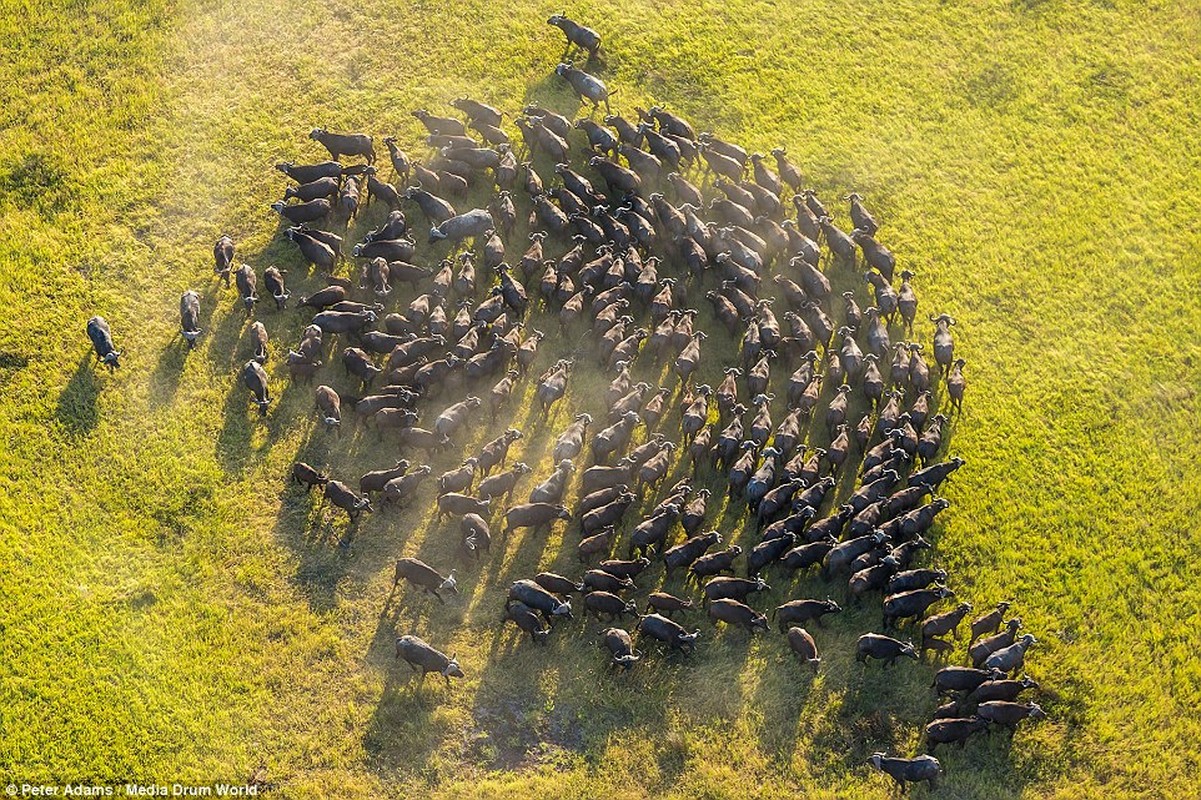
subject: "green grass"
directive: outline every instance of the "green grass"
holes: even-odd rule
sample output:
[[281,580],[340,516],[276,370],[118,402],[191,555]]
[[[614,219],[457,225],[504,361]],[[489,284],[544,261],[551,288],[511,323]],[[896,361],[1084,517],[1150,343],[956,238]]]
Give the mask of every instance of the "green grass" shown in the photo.
[[[394,448],[348,428],[339,439],[317,430],[308,387],[289,387],[277,359],[270,368],[280,400],[264,424],[253,415],[235,373],[247,356],[244,316],[211,276],[210,243],[229,231],[250,263],[288,265],[296,292],[317,287],[276,235],[268,204],[282,191],[275,160],[321,155],[305,135],[313,125],[395,134],[415,151],[419,128],[407,111],[471,93],[511,111],[529,97],[571,114],[577,106],[550,74],[562,42],[543,20],[561,7],[528,3],[142,3],[25,1],[0,5],[0,359],[0,475],[0,778],[54,782],[242,780],[261,760],[286,796],[610,797],[885,796],[889,786],[862,763],[875,748],[911,750],[932,706],[927,665],[861,672],[850,658],[854,636],[879,622],[869,605],[836,621],[822,637],[824,672],[812,681],[785,655],[780,638],[710,632],[691,661],[648,660],[628,676],[607,677],[584,624],[537,651],[497,624],[505,585],[543,565],[572,571],[574,534],[519,538],[479,569],[463,567],[462,596],[442,607],[390,585],[390,561],[403,553],[451,564],[457,534],[431,522],[432,485],[409,512],[365,518],[347,551],[331,542],[345,524],[286,485],[285,471],[299,453],[347,478],[395,459]],[[947,487],[936,558],[977,608],[1008,597],[1041,642],[1028,661],[1050,720],[946,754],[945,797],[1191,796],[1198,793],[1201,597],[1195,579],[1201,509],[1197,252],[1201,13],[1187,3],[1021,1],[773,4],[737,1],[695,4],[590,3],[566,8],[604,33],[607,78],[625,111],[654,100],[755,149],[782,143],[826,199],[858,188],[885,226],[880,237],[917,272],[922,309],[952,312],[971,385],[950,447],[969,462]],[[604,379],[583,369],[547,426],[522,397],[505,420],[471,428],[471,447],[514,420],[529,433],[515,454],[545,473],[552,428],[591,401]],[[433,680],[416,696],[390,651],[394,633],[412,630],[458,654],[469,677],[448,691]],[[94,369],[82,326],[97,311],[111,320],[125,366],[113,376]],[[187,356],[175,336],[180,291],[201,291],[207,334]],[[261,311],[278,353],[297,337],[301,315]],[[814,577],[769,598],[828,589]],[[707,376],[733,351],[714,346]],[[436,458],[435,476],[462,454]],[[349,389],[339,370],[322,378]]]

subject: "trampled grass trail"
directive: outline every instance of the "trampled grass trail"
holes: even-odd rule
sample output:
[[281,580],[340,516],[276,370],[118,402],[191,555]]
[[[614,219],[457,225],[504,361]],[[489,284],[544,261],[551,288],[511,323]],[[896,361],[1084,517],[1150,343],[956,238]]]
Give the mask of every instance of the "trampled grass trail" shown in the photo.
[[[351,427],[334,437],[317,429],[309,387],[289,385],[277,356],[269,366],[279,400],[265,424],[257,421],[235,376],[248,355],[245,316],[211,274],[211,242],[227,231],[249,264],[287,266],[295,297],[319,286],[276,235],[268,204],[283,192],[275,161],[322,156],[306,134],[314,125],[395,135],[414,152],[421,130],[408,111],[470,94],[513,112],[532,99],[572,115],[578,106],[551,74],[562,40],[543,20],[563,8],[529,3],[138,3],[98,0],[66,9],[35,1],[0,7],[0,154],[0,421],[0,598],[0,777],[44,781],[239,781],[264,762],[283,796],[613,797],[886,796],[889,785],[862,762],[875,749],[911,750],[933,705],[927,666],[861,672],[850,655],[855,635],[879,624],[873,604],[843,615],[823,633],[824,672],[811,682],[778,641],[717,634],[687,663],[650,659],[630,676],[608,676],[585,628],[536,650],[498,622],[505,585],[542,567],[573,571],[575,533],[520,538],[480,569],[461,565],[462,596],[444,607],[390,581],[399,554],[453,564],[454,530],[432,522],[432,483],[407,512],[368,517],[347,550],[333,543],[346,524],[285,483],[286,468],[300,455],[348,480],[396,460],[395,448]],[[605,35],[604,79],[619,89],[621,110],[660,101],[698,124],[759,150],[783,143],[824,198],[859,190],[884,224],[880,238],[917,272],[922,313],[952,312],[970,389],[950,447],[969,463],[944,490],[953,507],[940,518],[937,559],[977,609],[1007,597],[1041,642],[1028,660],[1050,720],[946,754],[945,798],[1191,795],[1196,792],[1201,598],[1194,577],[1201,512],[1197,252],[1201,14],[1186,4],[1039,2],[770,4],[741,1],[693,4],[590,3],[566,8]],[[524,396],[497,422],[473,427],[467,452],[512,423],[528,433],[513,453],[545,476],[554,432],[605,387],[604,377],[578,370],[567,399],[544,421]],[[414,694],[391,649],[394,635],[411,629],[460,656],[469,679]],[[94,367],[82,331],[92,312],[109,318],[126,365],[113,376]],[[205,335],[191,354],[176,336],[178,296],[187,287],[201,292]],[[303,317],[260,310],[277,355],[296,340]],[[433,460],[435,476],[466,454],[456,450]],[[824,594],[831,589],[814,577],[790,589]],[[560,351],[545,347],[534,374]]]

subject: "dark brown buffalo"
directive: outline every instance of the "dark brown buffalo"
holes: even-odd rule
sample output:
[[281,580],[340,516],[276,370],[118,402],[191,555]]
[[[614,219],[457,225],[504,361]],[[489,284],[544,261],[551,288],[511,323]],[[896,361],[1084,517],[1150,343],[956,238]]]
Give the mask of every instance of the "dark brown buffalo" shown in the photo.
[[472,497],[464,494],[451,492],[440,495],[437,499],[437,519],[440,520],[447,516],[460,516],[471,513],[483,516],[489,513],[490,500]]
[[444,577],[436,570],[424,562],[414,558],[402,558],[397,561],[394,573],[394,587],[403,579],[420,588],[444,602],[444,598],[438,593],[443,589],[457,594],[457,582],[454,576],[454,570],[450,571],[449,575]]
[[718,575],[724,572],[733,572],[733,562],[742,552],[742,547],[735,545],[727,549],[714,553],[707,554],[695,560],[689,569],[689,577],[695,580],[702,578]]
[[352,522],[356,520],[363,511],[371,512],[373,509],[369,498],[359,496],[346,484],[336,480],[330,480],[325,485],[324,493],[326,498],[336,506],[346,511]]
[[1039,684],[1031,678],[1024,676],[1019,680],[1013,679],[991,680],[981,684],[967,696],[966,702],[978,704],[993,701],[1014,701],[1022,691],[1039,688]]
[[611,655],[611,666],[619,666],[627,670],[642,657],[642,652],[634,648],[630,634],[622,628],[609,628],[602,632],[602,646],[608,649]]
[[1019,703],[1003,701],[989,701],[978,704],[976,713],[981,719],[1013,729],[1022,721],[1028,719],[1045,719],[1046,713],[1035,703]]
[[305,486],[306,493],[311,492],[313,486],[324,486],[329,480],[329,476],[304,462],[298,462],[293,465],[292,474],[292,479],[295,483],[300,484]]
[[932,589],[924,589],[887,596],[884,601],[884,623],[886,627],[895,625],[899,620],[917,617],[924,613],[930,606],[945,598],[952,596],[953,592],[945,587],[937,587]]
[[912,758],[890,757],[878,751],[870,757],[869,762],[874,768],[889,775],[898,785],[902,794],[907,790],[907,783],[924,781],[928,782],[930,789],[935,789],[943,772],[940,762],[931,755],[922,755]]
[[671,649],[684,651],[690,653],[695,650],[695,643],[699,635],[699,628],[691,633],[687,633],[680,625],[669,619],[657,614],[650,614],[641,618],[637,628],[639,633],[664,643]]
[[918,655],[913,645],[884,635],[868,633],[859,637],[856,648],[856,661],[863,663],[869,658],[885,661],[885,667],[893,666],[898,657],[908,657],[918,661]]
[[947,575],[946,571],[941,569],[916,569],[900,572],[890,578],[886,588],[887,594],[894,594],[924,588],[934,583],[946,581]]
[[995,679],[999,677],[995,672],[965,667],[950,666],[939,670],[935,675],[931,685],[939,696],[956,692],[966,694],[973,691],[986,681]]
[[787,630],[786,635],[790,649],[813,670],[814,674],[818,672],[821,659],[815,642],[812,637],[803,627],[792,627]]
[[436,672],[444,676],[449,687],[451,677],[463,678],[464,674],[454,655],[449,658],[416,636],[407,635],[396,638],[396,657],[404,659],[414,671],[421,668],[421,682],[429,672]]
[[974,644],[977,638],[987,633],[995,633],[1000,627],[1011,605],[1008,601],[1002,601],[990,612],[975,619],[970,623],[971,633],[969,644]]
[[527,503],[515,506],[507,510],[505,514],[505,522],[502,534],[507,536],[511,531],[520,528],[532,528],[537,530],[546,526],[558,519],[569,520],[572,516],[566,507],[558,504],[540,503]]
[[757,629],[768,630],[769,626],[766,616],[756,611],[743,603],[733,599],[723,598],[710,601],[707,611],[710,620],[714,622],[720,621],[743,627],[752,633]]
[[715,530],[693,536],[682,543],[665,551],[664,558],[667,575],[675,568],[689,567],[706,553],[709,548],[721,543],[722,539],[721,535],[718,531]]
[[989,724],[987,720],[976,717],[953,719],[942,719],[932,722],[926,726],[925,731],[928,751],[932,753],[939,744],[957,743],[962,747],[966,740],[974,734],[983,732]]
[[411,463],[405,459],[399,459],[392,468],[368,472],[360,478],[360,493],[366,495],[375,492],[381,492],[383,488],[389,481],[407,474]]
[[541,572],[534,577],[534,582],[549,592],[563,596],[573,593],[583,593],[586,587],[582,584],[555,573],[547,572]]
[[460,522],[463,549],[478,559],[481,552],[490,552],[491,542],[491,531],[487,521],[480,515],[470,513],[463,516]]
[[532,580],[522,579],[515,582],[510,586],[507,603],[518,601],[538,611],[548,623],[555,617],[573,618],[570,602],[562,600],[557,596],[543,588]]
[[712,579],[703,586],[706,603],[720,599],[730,599],[745,600],[748,595],[753,592],[770,591],[770,586],[761,578],[750,580],[743,578],[721,576]]
[[956,608],[950,611],[934,615],[922,621],[921,629],[924,644],[926,640],[949,635],[954,635],[960,623],[972,609],[971,603],[960,603]]
[[613,620],[623,615],[638,617],[638,612],[635,602],[627,601],[613,593],[606,591],[599,590],[590,592],[584,596],[583,603],[586,616],[589,611],[599,616],[603,615],[609,619]]
[[223,235],[215,244],[213,249],[214,257],[214,272],[224,280],[225,284],[229,285],[235,251],[234,241],[227,235]]
[[651,565],[649,559],[642,558],[632,560],[622,559],[608,559],[600,563],[599,568],[604,571],[619,578],[626,578],[633,579],[644,572]]
[[334,161],[338,161],[341,155],[359,155],[365,157],[368,164],[375,163],[375,154],[371,137],[365,134],[341,134],[329,132],[321,128],[316,128],[311,131],[309,138],[317,141],[327,149]]
[[616,576],[602,569],[594,569],[585,572],[582,579],[583,585],[591,591],[604,591],[612,593],[631,590],[636,588],[633,578]]
[[694,606],[693,601],[688,599],[683,599],[666,592],[652,592],[647,599],[647,610],[665,615],[669,615],[677,611],[691,610]]
[[1000,649],[1011,646],[1016,641],[1017,631],[1022,625],[1020,617],[1007,620],[1005,630],[997,634],[987,637],[976,642],[969,647],[969,656],[976,667],[981,666],[990,655]]
[[523,631],[530,634],[531,640],[536,643],[546,643],[550,633],[550,627],[546,626],[538,612],[519,601],[513,601],[505,605],[505,619],[513,622]]
[[780,632],[784,633],[790,626],[811,621],[815,621],[819,627],[824,624],[822,620],[824,615],[842,612],[841,606],[828,598],[824,600],[804,599],[789,601],[777,607],[773,613],[773,618],[777,620]]

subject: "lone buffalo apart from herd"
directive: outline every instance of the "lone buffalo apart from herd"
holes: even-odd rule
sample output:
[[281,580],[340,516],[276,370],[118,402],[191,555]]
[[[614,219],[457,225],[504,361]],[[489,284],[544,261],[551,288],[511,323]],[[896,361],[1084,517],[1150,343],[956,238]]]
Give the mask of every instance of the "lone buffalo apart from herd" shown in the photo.
[[[878,668],[914,669],[930,650],[944,666],[932,676],[932,694],[951,698],[925,729],[926,747],[965,742],[991,725],[1009,728],[1046,716],[1040,705],[1017,698],[1039,684],[1020,674],[1036,642],[1002,601],[961,629],[973,610],[933,552],[942,519],[955,511],[943,492],[966,461],[947,454],[966,388],[950,313],[930,314],[926,342],[913,337],[918,302],[909,249],[889,247],[889,213],[851,190],[844,213],[805,184],[804,171],[777,146],[769,158],[702,131],[662,106],[614,114],[612,92],[598,75],[564,61],[552,69],[586,104],[577,120],[528,104],[504,131],[506,113],[469,96],[454,99],[448,116],[412,111],[429,133],[427,157],[385,136],[396,185],[376,162],[373,134],[311,131],[330,159],[277,165],[291,184],[271,207],[283,220],[278,239],[296,251],[290,280],[309,292],[290,306],[285,274],[221,235],[213,248],[216,290],[181,294],[179,329],[189,348],[219,346],[201,327],[201,307],[235,306],[253,351],[240,370],[233,398],[240,407],[247,391],[261,417],[281,417],[291,385],[317,379],[314,447],[353,455],[364,430],[388,458],[362,466],[358,486],[298,459],[289,478],[348,516],[348,530],[368,525],[379,542],[425,537],[431,563],[409,556],[396,559],[391,585],[410,606],[429,593],[451,608],[492,587],[482,578],[496,567],[529,565],[523,547],[554,548],[555,570],[508,579],[499,625],[539,646],[589,627],[576,622],[572,604],[610,626],[598,634],[607,665],[628,672],[656,659],[689,656],[717,641],[741,648],[759,631],[780,669],[817,673],[843,662],[831,654],[865,603],[882,611],[882,631],[858,635],[849,681]],[[396,638],[396,656],[417,671],[464,679],[460,663],[412,633]],[[909,758],[876,752],[869,763],[901,785],[940,780],[944,767],[929,754]],[[593,63],[599,59],[600,34],[562,15],[547,20]],[[122,355],[103,316],[85,325],[96,360],[115,371]],[[258,270],[276,302],[268,315],[290,346],[268,349],[267,325],[256,316]],[[438,642],[456,638],[443,611],[422,623]],[[421,527],[397,513],[405,507],[437,509]],[[413,214],[429,222],[428,242],[411,238]],[[480,206],[459,212],[448,198],[473,197]],[[363,523],[375,496],[387,510]]]

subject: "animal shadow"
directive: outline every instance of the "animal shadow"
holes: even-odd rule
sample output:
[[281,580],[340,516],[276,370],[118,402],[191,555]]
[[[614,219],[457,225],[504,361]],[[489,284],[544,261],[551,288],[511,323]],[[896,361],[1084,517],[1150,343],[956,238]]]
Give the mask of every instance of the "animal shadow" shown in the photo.
[[95,428],[99,420],[99,413],[96,404],[99,392],[93,361],[90,353],[82,358],[74,375],[60,394],[56,408],[55,417],[67,433],[73,437],[86,436]]

